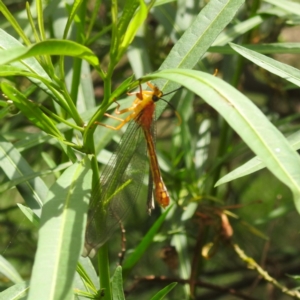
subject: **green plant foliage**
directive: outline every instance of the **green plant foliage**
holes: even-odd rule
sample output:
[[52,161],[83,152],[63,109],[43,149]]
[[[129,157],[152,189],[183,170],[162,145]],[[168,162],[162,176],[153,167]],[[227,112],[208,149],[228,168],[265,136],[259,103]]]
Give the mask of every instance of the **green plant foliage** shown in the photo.
[[[0,0],[0,131],[0,200],[1,256],[0,299],[105,299],[257,299],[300,299],[298,290],[300,189],[299,128],[299,20],[300,4],[295,0],[272,0],[150,1],[138,0],[100,1],[36,1],[29,3]],[[170,198],[170,205],[165,209],[159,206],[155,192],[164,187],[160,175],[166,186],[161,198]],[[161,175],[154,165],[154,150],[157,154]]]

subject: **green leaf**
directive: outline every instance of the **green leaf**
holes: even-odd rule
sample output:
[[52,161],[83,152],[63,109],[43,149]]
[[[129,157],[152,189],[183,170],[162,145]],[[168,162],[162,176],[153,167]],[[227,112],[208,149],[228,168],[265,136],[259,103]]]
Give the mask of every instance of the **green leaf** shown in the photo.
[[119,20],[118,19],[117,29],[119,41],[123,41],[125,35],[128,29],[130,22],[132,22],[133,19],[140,2],[139,0],[129,0],[131,1],[126,0],[125,3],[123,11],[121,16]]
[[81,70],[79,88],[77,98],[77,103],[76,101],[77,108],[81,116],[85,112],[90,109],[92,109],[96,107],[95,97],[95,93],[92,80],[90,76],[86,75],[90,73],[90,67],[86,61],[82,61],[81,66]]
[[283,1],[279,0],[264,0],[264,1],[279,7],[288,12],[300,16],[300,4],[295,1],[291,1],[287,0]]
[[3,65],[5,66],[1,66],[0,72],[0,76],[2,77],[9,76],[25,76],[29,77],[32,76],[36,76],[36,74],[28,72],[29,71],[24,71],[24,68],[21,68],[16,66],[8,65]]
[[63,38],[66,39],[70,28],[73,21],[76,15],[76,13],[80,7],[83,1],[84,0],[75,0],[73,3],[71,12],[70,13],[67,23],[64,30]]
[[80,162],[76,163],[66,170],[49,191],[46,202],[43,206],[39,233],[38,248],[32,274],[31,287],[28,299],[72,299],[72,285],[77,263],[82,250],[85,231],[86,215],[91,185],[91,171],[89,159],[87,157]]
[[201,11],[195,20],[182,36],[172,49],[169,55],[160,68],[159,70],[173,68],[193,68],[205,53],[210,46],[233,18],[240,7],[244,2],[244,0],[222,0],[220,1],[210,1]]
[[22,60],[33,56],[46,55],[57,55],[77,57],[83,59],[84,59],[92,65],[97,68],[99,65],[99,61],[96,55],[88,48],[72,41],[64,40],[48,40],[33,45],[29,47],[19,47],[12,49],[2,51],[0,59],[0,65],[7,64],[14,61],[18,60]]
[[[189,255],[188,250],[188,242],[187,235],[181,234],[176,234],[172,237],[171,244],[171,245],[175,247],[178,254],[179,264],[179,274],[180,278],[184,279],[188,279],[190,278],[191,270],[191,264]],[[189,287],[186,283],[183,287],[186,295],[190,294],[189,293]]]
[[225,183],[250,174],[262,169],[265,168],[265,165],[261,159],[257,157],[254,157],[246,163],[227,174],[216,182],[214,186],[218,186]]
[[23,176],[15,179],[11,179],[7,181],[0,184],[0,193],[2,193],[12,188],[25,182],[35,178],[44,176],[50,174],[54,173],[53,172],[62,170],[68,167],[70,163],[69,162],[64,164],[63,164],[56,167],[52,169],[44,171],[38,172],[34,172],[30,174],[23,174]]
[[38,228],[39,224],[40,224],[40,220],[34,213],[31,209],[19,203],[17,203],[17,205],[23,213],[34,226]]
[[[49,88],[45,83],[49,85],[52,81],[46,72],[40,64],[37,59],[33,57],[29,57],[29,58],[18,61],[11,63],[11,65],[16,67],[20,70],[24,70],[30,73],[35,73],[39,77],[31,77],[31,74],[28,74],[30,80],[37,85],[47,93],[53,95],[51,90]],[[26,49],[19,41],[12,36],[7,33],[4,30],[0,29],[0,48],[7,50],[8,52],[12,49],[18,48],[22,48]],[[21,75],[26,77],[26,74]],[[41,81],[41,79],[42,78],[45,80]],[[13,76],[12,74],[7,76]],[[3,69],[4,66],[0,68]]]
[[271,58],[251,50],[241,46],[234,44],[230,44],[231,47],[237,52],[246,58],[259,66],[284,79],[298,86],[300,86],[300,72],[298,69],[277,61]]
[[[262,169],[266,167],[265,163],[258,157],[254,157],[247,162],[226,175],[219,180],[218,181],[214,186],[218,186],[225,183],[233,180],[250,174]],[[300,131],[298,131],[293,134],[287,137],[287,139],[290,144],[294,150],[296,150],[300,149]]]
[[[53,140],[50,142],[54,142],[57,141],[56,139],[51,136],[50,136],[44,132],[41,131],[37,133],[30,133],[26,136],[21,137],[17,135],[16,139],[15,137],[14,139],[15,135],[11,135],[14,140],[19,139],[14,145],[16,149],[21,152],[25,150],[27,150],[38,145],[49,142],[49,140]],[[11,136],[8,137],[11,138]]]
[[136,10],[139,4],[139,0],[133,0],[135,1],[130,0],[132,1],[125,1],[124,9],[120,18],[117,23],[116,17],[117,13],[116,14],[117,8],[117,2],[112,2],[112,16],[113,21],[112,28],[112,36],[110,54],[110,60],[111,68],[115,67],[114,66],[117,61],[118,57],[120,57],[120,51],[119,47],[124,37],[126,31],[130,22],[131,21]]
[[1,255],[0,256],[0,271],[4,276],[10,280],[15,283],[19,283],[24,281],[23,280],[19,274],[13,266]]
[[153,240],[154,237],[160,228],[167,216],[172,206],[170,206],[155,222],[147,233],[143,238],[141,242],[124,262],[123,267],[124,274],[127,274],[140,259],[145,252],[151,244]]
[[123,290],[122,270],[122,269],[121,265],[120,267],[119,265],[116,269],[112,278],[112,288],[113,300],[125,300],[125,298]]
[[175,282],[173,283],[172,283],[167,286],[160,291],[151,298],[151,300],[159,300],[164,299],[164,297],[178,284]]
[[[50,81],[51,81],[50,77],[48,75],[39,63],[37,59],[36,59],[32,57],[30,58],[25,59],[20,63],[21,62],[16,62],[11,65],[13,65],[20,68],[21,69],[33,72],[42,77]],[[19,41],[12,36],[10,35],[2,29],[0,29],[0,48],[4,49],[5,50],[11,50],[17,48],[22,48],[27,49],[26,47],[22,45]]]
[[[282,53],[299,54],[300,44],[300,43],[270,43],[268,44],[262,44],[254,45],[248,44],[240,45],[247,49],[257,52],[265,54],[278,54]],[[234,52],[232,48],[228,45],[224,46],[214,46],[210,47],[208,51],[210,52],[214,52],[224,54],[233,54]]]
[[13,300],[19,300],[23,299],[25,300],[28,292],[29,290],[29,286],[28,282],[22,282],[12,286],[4,291],[0,293],[0,300],[8,300],[6,299]]
[[[17,21],[6,6],[4,5],[3,1],[0,1],[0,10],[4,16],[5,16],[8,21],[16,31],[21,38],[23,39],[26,44],[30,44],[30,41],[25,33]],[[1,45],[1,41],[0,43]]]
[[87,257],[83,257],[81,256],[77,265],[77,272],[80,276],[82,281],[84,281],[84,283],[89,285],[95,294],[99,288],[99,281],[98,276],[91,260]]
[[262,24],[265,19],[265,18],[259,15],[258,15],[241,22],[234,26],[229,29],[227,29],[219,35],[217,39],[214,41],[213,46],[218,46],[225,45],[230,42],[248,32],[257,26],[261,24]]
[[119,47],[119,51],[117,61],[120,59],[125,51],[131,43],[136,34],[136,33],[145,20],[148,12],[147,7],[143,0],[140,0],[140,8],[132,19],[132,20],[129,25]]
[[[28,74],[24,73],[23,74],[19,71],[19,75],[26,76],[35,84],[45,91],[47,93],[52,96],[54,100],[68,112],[77,122],[77,124],[82,124],[81,120],[76,110],[72,101],[66,102],[70,98],[65,99],[60,93],[61,86],[58,87],[56,83],[53,82],[39,63],[36,58],[31,57],[23,59],[19,62],[19,61],[12,62],[11,64],[17,67],[21,70],[25,70],[30,72]],[[20,59],[20,57],[15,57],[18,53],[25,56],[36,55],[43,54],[40,48],[47,47],[47,43],[52,44],[51,40],[37,44],[31,47],[36,50],[31,51],[26,48],[22,45],[15,39],[2,30],[0,28],[0,47],[8,50],[0,52],[8,58],[9,55],[14,57],[14,59]],[[54,41],[54,45],[57,47],[60,41]],[[77,49],[78,51],[74,53],[77,53],[81,51]],[[55,52],[58,49],[53,49]],[[37,75],[32,75],[33,72]],[[52,46],[48,44],[49,48],[50,47]],[[68,41],[66,41],[69,46]],[[50,53],[52,49],[50,48]],[[71,49],[69,52],[71,53]],[[78,46],[82,47],[81,45]]]
[[42,41],[46,39],[46,36],[44,24],[43,4],[41,0],[38,0],[36,3],[37,17],[37,21],[38,27]]
[[174,81],[186,87],[204,99],[204,100],[221,114],[231,127],[235,130],[254,153],[265,163],[268,168],[276,177],[290,188],[294,195],[294,199],[297,210],[300,212],[300,179],[298,175],[300,167],[300,159],[298,155],[292,148],[286,139],[257,107],[246,97],[227,83],[216,77],[199,71],[173,69],[169,70],[165,70],[155,74],[146,76],[145,79],[163,78]]
[[[33,38],[31,39],[36,41],[36,42],[40,41],[40,37],[36,27],[35,24],[34,17],[33,17],[31,12],[29,3],[27,1],[26,6],[26,10],[28,21],[30,25],[32,32],[33,37],[34,35],[34,40]],[[27,43],[30,44],[32,43]]]
[[176,2],[176,0],[158,0],[156,1],[155,2],[154,7],[162,5],[173,2]]
[[22,76],[26,77],[32,82],[45,92],[50,95],[53,99],[54,100],[60,104],[66,111],[70,111],[71,116],[72,115],[67,103],[66,102],[64,98],[58,91],[58,87],[43,77],[34,73],[24,70],[24,68],[19,62],[18,64],[14,63],[15,64],[19,66],[13,66],[7,65],[1,66],[0,75],[1,76],[5,77],[6,76]]
[[[32,169],[27,162],[19,152],[14,146],[14,145],[5,140],[4,137],[0,136],[0,166],[7,177],[11,180],[21,178],[30,174],[34,173]],[[37,216],[40,216],[40,209],[46,199],[46,195],[48,188],[45,184],[41,178],[37,177],[36,178],[29,180],[25,183],[18,186],[16,186],[22,190],[22,195],[27,195],[24,199],[29,207],[32,209]]]
[[21,110],[24,115],[34,124],[41,129],[47,133],[54,136],[60,140],[64,140],[64,138],[54,124],[50,118],[45,114],[42,111],[38,106],[38,105],[30,101],[20,92],[15,88],[6,82],[2,82],[1,87],[2,91],[13,101],[17,108]]
[[0,119],[5,118],[9,113],[10,115],[11,110],[11,106],[6,106],[8,107],[5,107],[1,109],[0,110]]

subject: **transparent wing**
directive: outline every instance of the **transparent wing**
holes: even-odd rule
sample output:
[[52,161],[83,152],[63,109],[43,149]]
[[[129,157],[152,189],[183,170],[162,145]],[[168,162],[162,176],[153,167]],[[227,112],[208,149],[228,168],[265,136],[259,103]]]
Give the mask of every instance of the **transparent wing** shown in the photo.
[[127,130],[124,134],[116,151],[112,156],[107,166],[104,167],[99,184],[94,190],[92,194],[90,211],[89,210],[85,241],[85,251],[83,255],[88,255],[92,256],[96,251],[100,247],[109,239],[115,230],[119,227],[119,223],[124,221],[129,212],[134,206],[144,179],[147,168],[147,161],[146,144],[142,129],[135,121],[131,121]]

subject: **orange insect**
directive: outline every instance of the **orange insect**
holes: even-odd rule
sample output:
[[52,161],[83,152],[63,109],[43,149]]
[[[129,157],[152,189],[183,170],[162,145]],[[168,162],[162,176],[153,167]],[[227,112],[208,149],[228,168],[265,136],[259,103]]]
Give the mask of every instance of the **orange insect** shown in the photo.
[[[140,84],[140,92],[128,93],[128,95],[137,95],[131,107],[120,110],[120,106],[117,102],[117,108],[115,112],[118,116],[128,112],[130,114],[124,119],[107,114],[106,116],[120,121],[119,125],[115,127],[108,125],[96,122],[99,125],[115,130],[121,129],[125,124],[129,123],[129,127],[121,141],[119,147],[110,160],[107,166],[103,168],[99,187],[93,192],[86,233],[86,256],[90,253],[92,249],[96,250],[106,242],[119,223],[123,221],[138,197],[139,190],[142,185],[145,172],[145,161],[144,142],[146,139],[147,151],[149,157],[150,171],[149,177],[148,208],[149,215],[154,207],[152,196],[152,187],[154,182],[153,194],[159,205],[165,208],[169,205],[170,199],[167,189],[163,181],[157,159],[153,137],[153,123],[155,108],[155,103],[162,98],[163,94],[156,86],[147,81],[147,85],[153,90],[149,91],[143,91]],[[144,139],[141,138],[140,131],[144,134]]]
[[119,125],[115,127],[107,125],[105,127],[115,130],[119,130],[126,124],[130,121],[134,119],[137,124],[141,127],[144,133],[147,144],[148,153],[150,161],[150,165],[151,175],[154,182],[155,196],[156,200],[164,208],[168,206],[170,201],[169,195],[166,187],[163,181],[158,163],[156,154],[155,147],[152,135],[151,130],[155,108],[155,103],[164,95],[157,87],[153,85],[149,82],[146,83],[153,91],[142,91],[141,86],[140,87],[140,92],[128,93],[128,95],[136,95],[137,97],[130,108],[119,110],[119,103],[115,112],[118,116],[119,115],[132,111],[132,113],[124,119],[118,118],[108,114],[104,114],[107,116],[122,121]]

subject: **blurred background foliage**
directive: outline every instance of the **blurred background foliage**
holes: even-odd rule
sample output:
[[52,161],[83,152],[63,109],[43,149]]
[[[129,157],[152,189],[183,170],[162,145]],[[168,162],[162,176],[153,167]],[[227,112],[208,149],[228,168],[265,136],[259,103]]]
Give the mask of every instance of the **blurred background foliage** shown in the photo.
[[[184,299],[188,289],[186,285],[189,274],[194,271],[195,287],[191,289],[196,299],[233,299],[233,293],[237,299],[291,299],[263,279],[259,273],[249,269],[233,249],[229,241],[233,241],[283,285],[293,288],[297,286],[297,281],[289,276],[299,274],[300,259],[298,254],[300,249],[299,232],[300,220],[293,203],[291,192],[266,169],[215,188],[214,184],[224,175],[252,158],[253,154],[211,107],[188,91],[184,89],[171,100],[184,121],[180,126],[176,126],[176,117],[171,108],[165,110],[157,123],[157,150],[164,179],[172,198],[176,204],[153,243],[125,281],[125,291],[128,299],[146,299],[160,288],[171,282],[178,281],[180,286],[175,288],[169,299]],[[286,81],[264,70],[232,53],[210,49],[195,68],[213,74],[218,69],[217,75],[238,88],[244,94],[252,100],[286,136],[299,129],[299,89]],[[115,70],[112,81],[114,89],[132,74],[137,78],[158,69],[176,42],[193,21],[207,1],[184,1],[178,0],[155,6],[126,53]],[[1,254],[13,264],[23,279],[29,280],[37,242],[37,231],[15,205],[24,200],[15,188],[1,193],[0,210],[0,224]],[[236,36],[235,42],[245,44],[280,43],[300,43],[299,13],[295,15],[281,7],[263,1],[247,0],[227,29],[258,15],[263,19],[261,23],[245,33]],[[49,141],[30,146],[30,139],[39,131],[19,112],[13,110],[0,120],[1,135],[14,144],[36,172],[42,172],[68,161],[62,151]],[[111,36],[110,27],[111,22],[110,1],[102,1],[100,7],[95,7],[95,1],[87,1],[86,18],[91,17],[93,10],[97,9],[97,18],[86,44],[99,58],[104,69],[108,62]],[[139,202],[125,226],[128,254],[135,247],[161,213],[160,209],[156,208],[151,217],[147,217],[145,206],[146,190],[143,188]],[[84,61],[81,80],[86,81],[79,93],[77,107],[81,113],[100,104],[103,96],[103,81]],[[44,11],[45,27],[50,38],[62,38],[61,25],[67,15],[64,2],[50,0]],[[99,137],[98,150],[101,162],[107,162],[119,139],[120,133],[105,133],[107,129],[97,128],[95,135]],[[32,36],[25,11],[25,1],[3,1],[27,33],[30,40]],[[119,231],[109,243],[111,263],[111,271],[115,269],[121,247],[121,235]],[[273,58],[296,68],[300,67],[299,53],[271,54]],[[55,104],[49,101],[46,94],[37,89],[29,95],[33,101],[55,110]],[[25,77],[5,78],[23,90],[29,89],[31,84]],[[59,171],[44,175],[43,179],[49,187],[61,172]],[[1,28],[14,35],[9,23],[1,16]],[[4,275],[0,282],[1,291],[12,284]],[[72,70],[67,62],[67,83]],[[5,175],[0,170],[0,180],[6,182]],[[118,1],[119,9],[122,12],[123,1]]]

